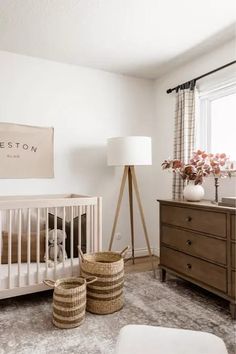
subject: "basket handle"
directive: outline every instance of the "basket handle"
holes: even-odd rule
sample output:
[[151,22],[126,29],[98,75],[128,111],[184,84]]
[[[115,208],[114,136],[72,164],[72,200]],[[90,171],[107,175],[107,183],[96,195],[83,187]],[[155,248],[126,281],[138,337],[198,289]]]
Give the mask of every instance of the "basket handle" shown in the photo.
[[43,283],[49,287],[52,288],[56,287],[55,286],[55,281],[53,280],[44,280]]
[[86,282],[87,284],[91,284],[95,282],[95,280],[96,282],[98,278],[95,276],[87,276],[89,277],[85,277]]
[[125,258],[125,256],[128,250],[129,250],[129,246],[127,246],[120,252],[120,256],[123,258]]
[[84,262],[85,261],[83,252],[80,246],[78,246],[79,257],[81,258],[82,262]]

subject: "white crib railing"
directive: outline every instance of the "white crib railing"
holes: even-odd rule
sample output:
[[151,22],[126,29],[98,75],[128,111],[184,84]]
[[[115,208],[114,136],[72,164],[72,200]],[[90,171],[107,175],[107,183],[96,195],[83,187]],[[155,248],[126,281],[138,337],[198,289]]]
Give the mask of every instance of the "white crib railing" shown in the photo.
[[[79,274],[79,259],[77,251],[77,247],[82,245],[82,237],[85,238],[84,233],[82,236],[82,216],[86,215],[86,252],[95,252],[101,250],[102,246],[102,201],[100,197],[87,197],[76,195],[46,195],[48,196],[0,197],[0,299],[39,291],[46,289],[42,281],[47,278],[56,279]],[[58,260],[58,249],[62,250],[62,259]],[[63,240],[59,239],[59,230],[62,230]],[[66,232],[66,225],[70,224],[70,233]],[[68,255],[66,251],[66,242],[69,246]],[[60,216],[61,223],[60,228],[57,224]],[[53,240],[50,235],[50,230],[53,230]],[[75,221],[78,227],[75,235]],[[50,242],[53,242],[55,248],[51,248]],[[50,220],[54,222],[52,228]],[[56,245],[60,241],[59,249]],[[52,249],[53,255],[50,254]]]

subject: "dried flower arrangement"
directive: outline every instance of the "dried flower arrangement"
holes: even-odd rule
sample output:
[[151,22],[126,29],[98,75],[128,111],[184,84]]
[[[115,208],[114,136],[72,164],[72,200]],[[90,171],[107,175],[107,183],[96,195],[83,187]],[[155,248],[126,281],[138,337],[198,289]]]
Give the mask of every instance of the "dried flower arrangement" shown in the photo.
[[202,184],[205,177],[212,175],[216,178],[220,178],[230,176],[230,169],[225,165],[229,160],[225,153],[218,154],[205,153],[207,152],[199,150],[194,152],[192,157],[187,164],[183,163],[183,162],[177,159],[171,160],[165,160],[162,164],[162,169],[171,169],[174,173],[178,173],[185,182],[194,181],[194,185]]

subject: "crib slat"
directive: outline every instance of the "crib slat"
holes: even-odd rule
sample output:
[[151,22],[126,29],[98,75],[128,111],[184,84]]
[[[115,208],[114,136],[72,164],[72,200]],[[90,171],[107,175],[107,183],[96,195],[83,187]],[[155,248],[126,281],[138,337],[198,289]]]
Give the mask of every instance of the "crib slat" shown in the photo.
[[93,242],[94,248],[93,252],[97,252],[98,250],[97,233],[97,205],[93,205]]
[[65,222],[66,214],[65,207],[63,207],[63,214],[62,223],[63,239],[63,274],[65,270]]
[[[88,227],[87,229],[87,217],[86,210],[87,210],[85,205],[82,205],[81,208],[81,213],[82,215],[80,216],[85,215],[86,221],[86,252],[88,252],[87,243],[88,243],[87,239],[88,241],[87,235],[88,237],[87,231]],[[82,221],[81,219],[81,223],[82,225]],[[81,231],[81,226],[80,229]],[[82,237],[82,234],[81,235]]]
[[86,215],[86,251],[87,253],[91,252],[90,237],[90,207],[88,206],[85,207]]
[[20,288],[21,284],[21,245],[22,227],[22,209],[19,209],[18,212],[18,253],[17,251],[18,257],[18,285]]
[[57,235],[58,237],[57,232],[57,208],[55,208],[54,215],[54,235],[55,239],[54,240],[54,278],[56,281],[57,271]]
[[71,240],[70,245],[71,245],[70,249],[71,265],[71,271],[73,276],[73,271],[74,255],[74,219],[73,221],[74,215],[74,209],[72,205],[70,208],[71,217],[71,221],[70,238],[70,242]]
[[98,250],[96,251],[101,251],[102,249],[102,199],[103,198],[99,197],[97,199],[97,217],[98,221],[97,226],[97,232],[98,246]]
[[46,261],[45,259],[46,265],[46,278],[48,278],[48,258],[49,256],[48,247],[49,225],[49,218],[48,213],[49,211],[47,207],[46,210],[46,232],[45,249],[45,255]]
[[93,220],[94,222],[93,217],[94,217],[93,214],[93,207],[92,205],[88,208],[90,208],[90,242],[91,252],[94,252],[94,248],[93,235],[93,225],[94,224]]
[[28,208],[27,229],[27,269],[28,285],[30,285],[30,270],[31,252],[31,210],[32,209]]
[[86,212],[86,206],[84,205],[82,205],[82,214],[85,214]]
[[10,208],[9,212],[8,227],[8,288],[11,289],[11,270],[12,252],[12,211]]
[[41,282],[40,281],[40,250],[40,208],[37,208],[37,235],[36,252],[37,268],[37,283]]
[[[82,225],[81,218],[81,206],[78,206],[78,246],[81,248],[82,247],[81,242],[81,223]],[[79,258],[78,256],[78,260],[79,262]]]

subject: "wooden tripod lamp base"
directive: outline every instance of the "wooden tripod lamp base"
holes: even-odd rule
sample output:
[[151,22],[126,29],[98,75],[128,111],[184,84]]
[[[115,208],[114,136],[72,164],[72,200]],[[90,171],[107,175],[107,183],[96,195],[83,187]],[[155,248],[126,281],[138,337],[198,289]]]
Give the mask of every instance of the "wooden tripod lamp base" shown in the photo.
[[[131,238],[132,254],[130,258],[134,262],[135,258],[134,239],[134,227],[133,204],[133,194],[135,194],[143,228],[146,243],[153,271],[155,277],[155,271],[152,252],[151,249],[142,205],[135,171],[134,165],[150,164],[151,154],[151,138],[147,137],[127,137],[123,138],[112,138],[108,140],[108,165],[124,165],[124,170],[115,214],[109,246],[109,251],[111,251],[113,243],[120,210],[126,182],[128,178],[129,202],[130,216]],[[118,152],[121,151],[121,157],[117,158]],[[127,164],[124,162],[136,162],[133,164]]]

